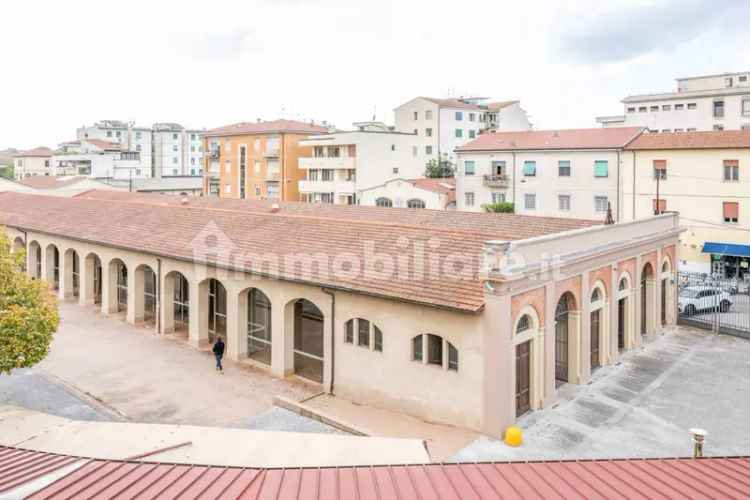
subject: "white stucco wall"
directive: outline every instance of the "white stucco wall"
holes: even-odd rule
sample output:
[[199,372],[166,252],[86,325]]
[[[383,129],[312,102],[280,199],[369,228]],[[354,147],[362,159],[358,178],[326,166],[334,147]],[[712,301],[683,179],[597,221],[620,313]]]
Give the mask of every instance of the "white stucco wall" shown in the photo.
[[395,179],[387,182],[383,185],[374,187],[360,192],[359,199],[360,205],[367,206],[376,206],[376,200],[382,197],[390,199],[393,203],[393,207],[407,207],[408,200],[413,199],[419,199],[425,202],[425,208],[430,209],[440,210],[444,209],[445,203],[445,197],[435,192],[418,188],[413,184],[401,179]]

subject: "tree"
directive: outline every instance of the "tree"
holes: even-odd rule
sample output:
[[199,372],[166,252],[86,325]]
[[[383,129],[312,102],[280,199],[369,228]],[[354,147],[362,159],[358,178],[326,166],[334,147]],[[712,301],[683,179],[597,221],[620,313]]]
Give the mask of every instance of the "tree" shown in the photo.
[[0,177],[11,180],[15,179],[13,162],[9,162],[4,165],[0,166]]
[[431,159],[426,164],[425,177],[430,178],[445,178],[454,177],[454,166],[450,160],[444,159],[438,161],[438,159]]
[[13,369],[33,366],[47,356],[53,335],[59,325],[59,316],[56,298],[50,291],[46,282],[31,279],[23,272],[22,267],[26,253],[22,251],[12,253],[10,242],[3,228],[0,227],[0,373],[9,373]]
[[500,202],[498,203],[493,203],[483,204],[482,207],[486,212],[503,213],[514,213],[514,204],[511,202]]

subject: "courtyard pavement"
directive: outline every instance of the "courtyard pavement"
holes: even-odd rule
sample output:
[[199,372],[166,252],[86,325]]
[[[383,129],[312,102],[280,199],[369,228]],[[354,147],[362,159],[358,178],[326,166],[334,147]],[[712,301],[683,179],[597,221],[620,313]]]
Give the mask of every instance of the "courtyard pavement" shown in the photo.
[[676,327],[638,349],[625,354],[617,364],[599,368],[588,385],[578,386],[568,384],[560,388],[560,400],[549,408],[527,414],[518,422],[524,433],[524,444],[518,448],[512,448],[497,440],[482,436],[450,459],[460,461],[560,459],[565,458],[656,457],[690,456],[692,452],[690,428],[699,427],[708,431],[704,451],[707,456],[750,455],[750,341],[734,337],[713,334],[683,327]]
[[273,406],[273,396],[281,395],[293,400],[300,400],[316,394],[317,390],[300,382],[280,380],[251,367],[226,361],[224,375],[215,372],[213,356],[208,352],[195,349],[173,335],[155,335],[151,329],[134,327],[116,318],[105,317],[93,308],[84,308],[68,301],[60,304],[61,323],[47,358],[32,369],[14,371],[11,376],[0,376],[0,402],[79,420],[100,420],[176,424],[303,432],[340,433],[331,427]]

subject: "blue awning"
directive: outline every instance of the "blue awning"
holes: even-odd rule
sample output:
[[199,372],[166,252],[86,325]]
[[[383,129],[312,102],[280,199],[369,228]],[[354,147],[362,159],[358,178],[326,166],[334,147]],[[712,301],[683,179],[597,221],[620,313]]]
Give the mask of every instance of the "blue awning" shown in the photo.
[[721,255],[745,257],[750,257],[750,245],[746,245],[712,242],[705,242],[703,246],[703,253],[707,253]]

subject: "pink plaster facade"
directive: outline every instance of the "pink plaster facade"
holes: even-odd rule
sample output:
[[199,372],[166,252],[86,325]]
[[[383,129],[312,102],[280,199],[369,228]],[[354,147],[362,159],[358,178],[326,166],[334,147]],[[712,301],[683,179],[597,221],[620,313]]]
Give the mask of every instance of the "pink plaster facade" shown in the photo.
[[609,296],[611,289],[611,278],[612,266],[608,265],[600,268],[589,273],[589,288],[592,289],[597,281],[601,281],[605,287],[605,293]]
[[581,306],[581,276],[577,275],[566,279],[555,284],[555,304],[557,304],[562,296],[566,292],[571,292],[575,299],[574,309],[579,310]]
[[527,291],[513,296],[511,300],[511,316],[513,319],[513,325],[515,325],[519,319],[518,315],[523,308],[528,305],[532,307],[536,311],[541,327],[545,325],[545,287],[541,287],[536,289]]

